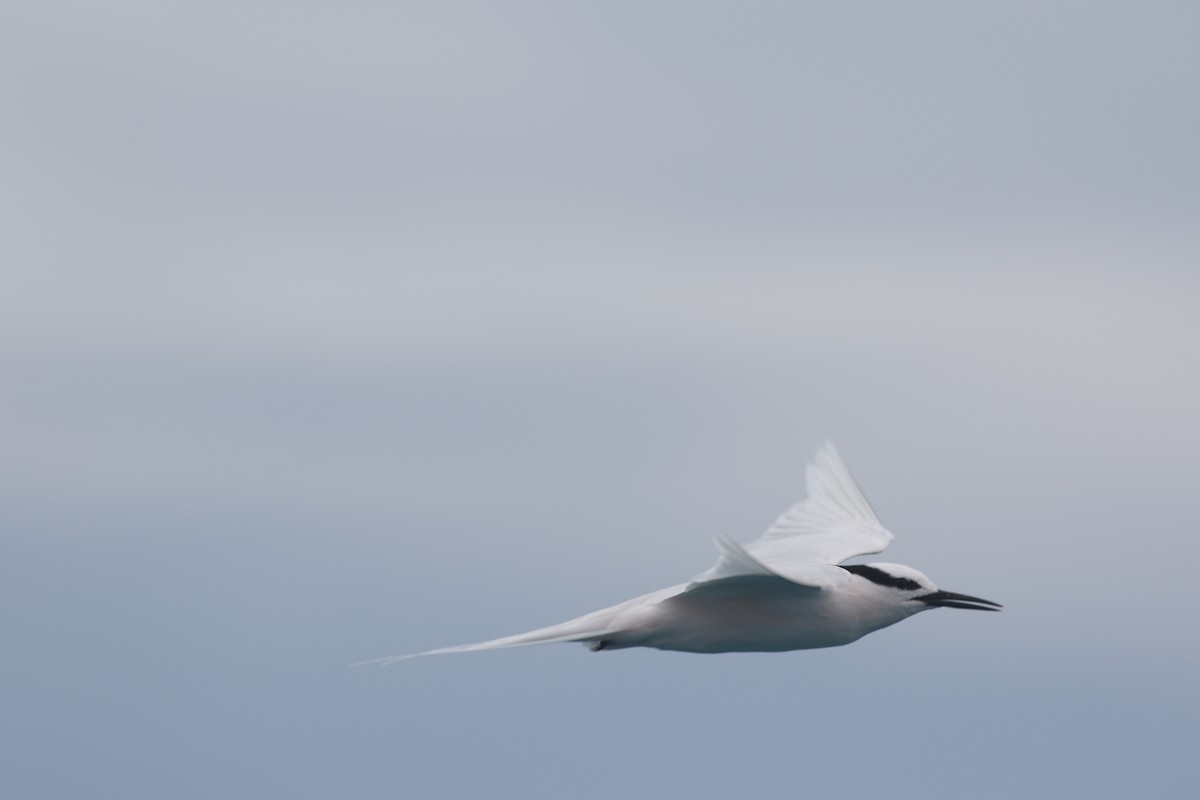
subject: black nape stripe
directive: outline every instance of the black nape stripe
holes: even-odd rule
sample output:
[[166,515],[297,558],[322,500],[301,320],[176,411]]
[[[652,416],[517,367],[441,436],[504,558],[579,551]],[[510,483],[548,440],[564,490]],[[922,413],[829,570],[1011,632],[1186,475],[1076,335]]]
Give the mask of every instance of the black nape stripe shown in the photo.
[[862,577],[876,584],[903,590],[915,590],[923,588],[919,583],[908,578],[894,576],[878,568],[866,565],[839,565],[842,569]]

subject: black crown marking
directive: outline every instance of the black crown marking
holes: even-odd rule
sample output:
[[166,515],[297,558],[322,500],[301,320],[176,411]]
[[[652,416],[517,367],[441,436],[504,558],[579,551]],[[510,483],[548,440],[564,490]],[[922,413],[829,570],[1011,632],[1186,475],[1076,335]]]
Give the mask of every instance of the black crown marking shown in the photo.
[[912,579],[894,576],[878,568],[866,565],[840,565],[840,568],[864,578],[878,585],[904,590],[915,590],[923,588],[920,584]]

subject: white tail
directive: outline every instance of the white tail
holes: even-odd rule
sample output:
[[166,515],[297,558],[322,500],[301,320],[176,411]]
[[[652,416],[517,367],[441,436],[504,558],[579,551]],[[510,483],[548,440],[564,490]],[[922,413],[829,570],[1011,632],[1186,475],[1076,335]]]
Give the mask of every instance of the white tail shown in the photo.
[[613,632],[602,623],[612,620],[612,609],[607,609],[563,623],[524,633],[476,643],[440,648],[417,653],[380,658],[354,663],[352,667],[370,664],[377,664],[384,666],[401,661],[424,656],[508,648],[551,643],[597,641]]

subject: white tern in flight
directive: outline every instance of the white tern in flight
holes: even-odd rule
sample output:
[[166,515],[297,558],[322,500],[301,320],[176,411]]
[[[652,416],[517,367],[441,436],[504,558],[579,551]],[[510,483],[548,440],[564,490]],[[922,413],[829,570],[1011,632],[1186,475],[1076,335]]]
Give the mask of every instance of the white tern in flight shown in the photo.
[[686,583],[654,592],[564,623],[509,637],[362,662],[385,664],[419,656],[563,642],[582,642],[594,651],[636,647],[702,653],[783,651],[844,645],[922,611],[938,607],[996,611],[1002,607],[998,603],[938,589],[928,577],[912,567],[890,563],[842,565],[849,558],[882,552],[894,537],[881,523],[832,445],[827,443],[817,453],[806,474],[808,497],[783,513],[760,538],[744,546],[721,536],[715,539],[720,555],[715,566]]

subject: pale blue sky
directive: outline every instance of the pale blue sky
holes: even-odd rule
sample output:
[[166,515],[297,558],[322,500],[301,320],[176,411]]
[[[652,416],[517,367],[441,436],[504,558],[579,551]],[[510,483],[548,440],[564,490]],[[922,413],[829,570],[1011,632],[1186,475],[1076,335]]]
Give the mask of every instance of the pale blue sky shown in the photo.
[[[1200,105],[1200,13],[1188,3],[205,3],[14,3],[0,26],[2,271],[0,443],[0,795],[19,798],[462,797],[713,797],[797,793],[926,798],[1181,796],[1190,786],[1200,658],[1193,619],[1200,342]],[[834,440],[896,540],[885,559],[917,566],[946,588],[1004,602],[1005,613],[933,612],[834,651],[711,657],[561,646],[423,660],[383,669],[345,669],[351,661],[504,635],[555,622],[689,577],[711,565],[713,533],[749,540],[802,493],[803,463],[825,438]]]

